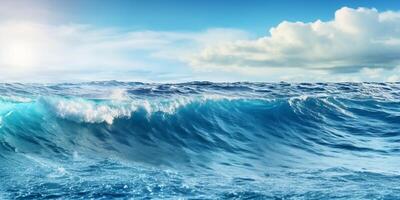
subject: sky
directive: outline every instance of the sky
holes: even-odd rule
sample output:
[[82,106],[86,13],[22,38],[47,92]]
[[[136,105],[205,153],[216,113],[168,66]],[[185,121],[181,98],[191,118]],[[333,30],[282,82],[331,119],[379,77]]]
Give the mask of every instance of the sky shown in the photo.
[[0,0],[0,82],[75,82],[101,80],[140,81],[146,82],[227,81],[299,82],[384,81],[400,81],[400,4],[395,1],[292,1],[286,0],[272,1],[266,0],[230,1],[152,0],[64,0]]

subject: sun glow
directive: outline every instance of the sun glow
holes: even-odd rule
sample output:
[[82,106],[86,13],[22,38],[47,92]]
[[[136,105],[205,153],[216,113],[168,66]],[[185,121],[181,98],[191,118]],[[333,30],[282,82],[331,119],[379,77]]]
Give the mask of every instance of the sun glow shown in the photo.
[[29,70],[38,65],[40,55],[43,49],[43,44],[46,44],[45,40],[43,40],[46,36],[39,25],[33,23],[23,22],[9,22],[4,24],[0,32],[0,68],[8,68],[10,73],[17,72],[21,72]]
[[10,41],[5,43],[3,47],[1,52],[0,53],[1,61],[2,61],[1,65],[3,66],[7,66],[13,72],[18,72],[18,73],[27,71],[31,69],[36,65],[38,64],[38,52],[37,54],[38,49],[32,44],[28,42],[20,41]]
[[14,68],[17,69],[25,69],[35,64],[37,60],[35,54],[35,49],[31,46],[33,45],[25,44],[21,43],[23,42],[11,42],[8,46],[4,48],[3,56],[4,64]]

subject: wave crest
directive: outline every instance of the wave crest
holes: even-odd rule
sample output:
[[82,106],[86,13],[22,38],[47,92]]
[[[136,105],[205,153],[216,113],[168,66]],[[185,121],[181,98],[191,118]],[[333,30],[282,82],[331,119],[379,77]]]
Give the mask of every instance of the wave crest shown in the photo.
[[50,100],[50,108],[54,110],[57,115],[58,116],[65,119],[68,119],[80,122],[97,123],[105,122],[108,124],[112,124],[115,118],[124,117],[130,117],[131,113],[136,109],[136,107],[122,106],[124,105],[116,106],[114,105],[100,104],[82,99],[67,100],[67,99]]

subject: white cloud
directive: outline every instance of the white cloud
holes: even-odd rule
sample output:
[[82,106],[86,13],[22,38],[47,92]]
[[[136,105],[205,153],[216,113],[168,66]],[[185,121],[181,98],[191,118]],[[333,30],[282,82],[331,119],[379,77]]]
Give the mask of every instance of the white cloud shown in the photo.
[[[344,7],[336,11],[334,20],[324,22],[319,20],[311,23],[284,21],[276,27],[270,29],[270,35],[253,40],[241,40],[222,45],[213,45],[206,48],[199,55],[192,58],[192,65],[200,69],[245,71],[262,76],[274,74],[273,70],[284,70],[288,73],[299,71],[294,69],[302,69],[301,75],[309,75],[329,70],[329,74],[359,73],[355,75],[365,75],[373,79],[378,77],[381,70],[391,70],[400,64],[400,12],[389,11],[385,12],[380,12],[375,9],[361,8],[355,9]],[[371,70],[367,68],[379,68],[379,70]],[[307,79],[313,80],[314,76]],[[300,74],[291,73],[295,76]]]
[[386,80],[388,82],[396,82],[400,81],[400,76],[398,75],[393,75],[389,76]]
[[92,26],[75,24],[63,25],[53,25],[46,23],[38,23],[23,21],[2,21],[0,25],[0,80],[7,81],[67,81],[73,78],[78,80],[105,79],[122,79],[121,75],[131,76],[133,72],[143,79],[143,72],[154,73],[162,73],[168,70],[172,73],[177,73],[172,66],[162,66],[165,60],[183,61],[188,55],[200,50],[203,46],[211,43],[215,44],[222,41],[229,41],[247,37],[244,31],[229,29],[212,29],[200,32],[129,31],[113,28],[97,28]]

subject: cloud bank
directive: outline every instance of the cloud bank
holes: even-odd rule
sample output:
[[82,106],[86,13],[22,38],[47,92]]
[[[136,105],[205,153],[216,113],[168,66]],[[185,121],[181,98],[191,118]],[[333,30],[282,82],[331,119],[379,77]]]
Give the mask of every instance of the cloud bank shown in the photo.
[[[377,69],[390,70],[399,66],[400,58],[400,12],[387,11],[382,13],[375,9],[361,8],[355,9],[344,7],[335,12],[334,20],[324,22],[319,20],[311,23],[284,21],[269,31],[270,35],[252,40],[241,40],[232,42],[228,44],[211,46],[203,50],[200,55],[192,59],[193,66],[214,68],[259,73],[277,70],[295,71],[303,68],[303,75],[309,72],[318,71],[323,74],[335,74],[358,73],[371,76],[371,69]],[[376,71],[375,75],[380,71]]]

